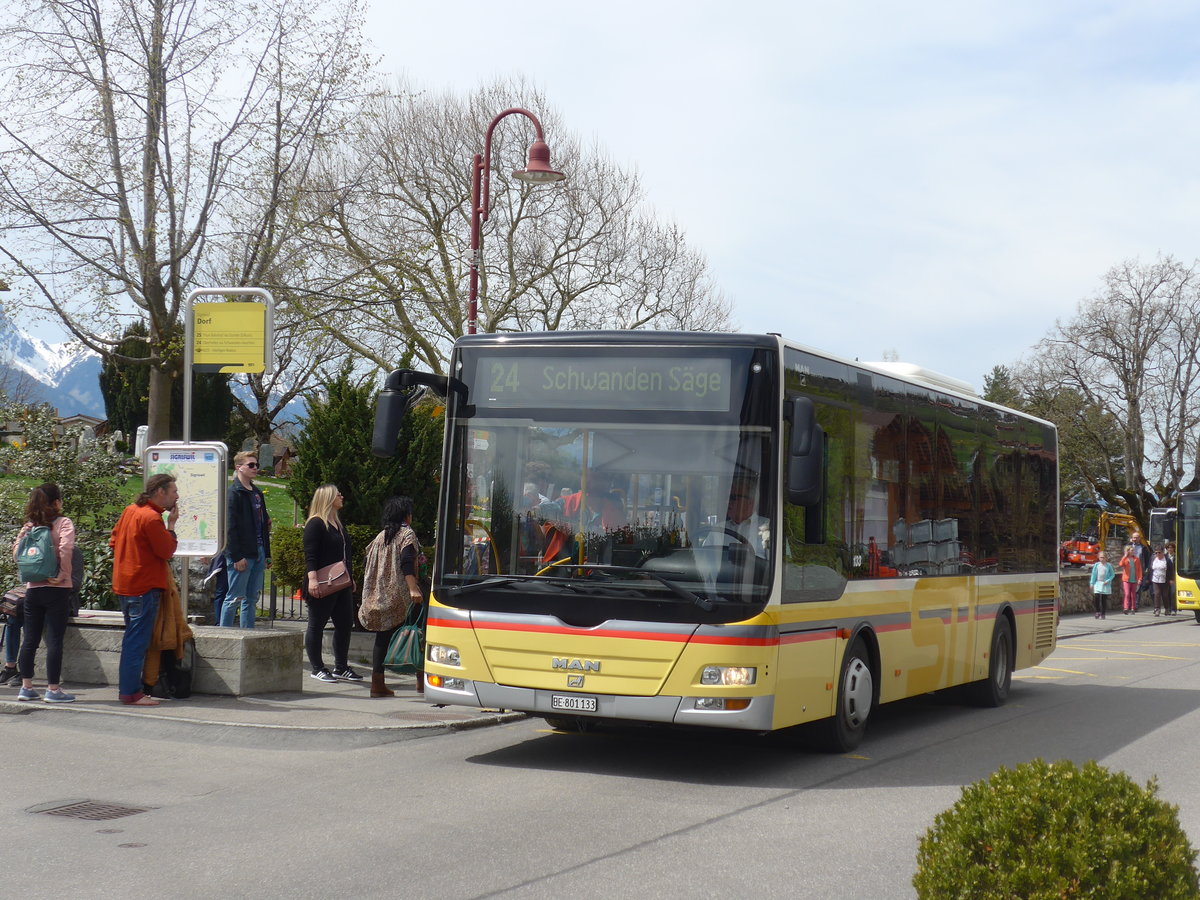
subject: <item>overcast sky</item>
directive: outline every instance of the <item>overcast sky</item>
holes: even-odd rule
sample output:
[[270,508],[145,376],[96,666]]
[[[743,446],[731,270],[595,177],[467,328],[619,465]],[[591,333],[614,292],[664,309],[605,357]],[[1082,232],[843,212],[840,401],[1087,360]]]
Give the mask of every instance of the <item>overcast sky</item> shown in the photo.
[[[522,75],[541,88],[577,136],[595,139],[617,162],[637,168],[654,209],[685,227],[690,241],[705,253],[743,331],[773,331],[845,357],[875,360],[888,353],[975,384],[997,363],[1014,363],[1082,299],[1095,294],[1106,269],[1127,258],[1170,254],[1189,262],[1200,255],[1200,5],[1193,2],[1054,2],[942,0],[675,2],[656,0],[508,5],[472,0],[439,3],[374,0],[367,29],[383,55],[382,68],[429,89],[470,90],[499,76]],[[541,9],[542,22],[523,18]]]

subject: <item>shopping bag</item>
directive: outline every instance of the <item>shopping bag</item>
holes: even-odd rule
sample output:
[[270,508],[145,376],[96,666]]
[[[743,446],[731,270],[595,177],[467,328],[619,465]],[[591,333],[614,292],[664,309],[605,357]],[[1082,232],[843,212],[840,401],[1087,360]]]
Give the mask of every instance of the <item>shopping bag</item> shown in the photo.
[[390,643],[383,663],[387,669],[399,673],[414,674],[422,668],[424,619],[425,604],[413,606],[404,624],[399,626]]

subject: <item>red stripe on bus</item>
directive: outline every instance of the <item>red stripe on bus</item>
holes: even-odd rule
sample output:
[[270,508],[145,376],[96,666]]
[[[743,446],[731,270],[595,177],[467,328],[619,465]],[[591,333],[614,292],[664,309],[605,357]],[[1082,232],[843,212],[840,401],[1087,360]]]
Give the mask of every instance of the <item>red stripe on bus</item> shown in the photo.
[[[703,644],[745,646],[771,646],[778,643],[778,637],[749,638],[715,635],[693,635],[663,632],[617,631],[588,632],[582,636],[609,638],[664,641],[684,643],[689,642]],[[479,630],[515,631],[527,633],[581,636],[578,630],[563,627],[514,623],[471,623],[465,620],[429,619],[429,625],[453,628],[473,628]]]

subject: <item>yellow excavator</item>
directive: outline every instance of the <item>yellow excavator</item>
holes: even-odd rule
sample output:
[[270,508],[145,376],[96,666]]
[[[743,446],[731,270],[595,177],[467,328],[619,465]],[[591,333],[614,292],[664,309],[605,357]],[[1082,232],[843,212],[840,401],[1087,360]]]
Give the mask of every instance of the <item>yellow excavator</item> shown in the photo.
[[1115,526],[1125,528],[1131,537],[1134,532],[1139,533],[1140,543],[1148,547],[1150,546],[1143,529],[1133,516],[1125,513],[1103,511],[1100,515],[1098,527],[1098,547],[1106,548],[1108,533],[1111,527]]
[[1135,531],[1140,535],[1140,543],[1150,546],[1137,520],[1130,514],[1104,511],[1100,513],[1098,525],[1098,536],[1093,540],[1091,535],[1077,534],[1071,539],[1060,544],[1060,563],[1065,567],[1073,566],[1082,567],[1090,566],[1096,562],[1099,550],[1107,547],[1107,539],[1111,527],[1123,527],[1132,535]]

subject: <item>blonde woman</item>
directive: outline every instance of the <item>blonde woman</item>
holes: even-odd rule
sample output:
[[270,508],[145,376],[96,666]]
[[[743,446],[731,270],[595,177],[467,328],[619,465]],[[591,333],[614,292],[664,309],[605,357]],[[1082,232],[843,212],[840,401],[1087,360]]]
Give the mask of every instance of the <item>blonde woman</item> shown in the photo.
[[[310,507],[310,514],[304,526],[303,543],[307,574],[304,595],[308,605],[308,623],[305,641],[306,651],[311,668],[311,677],[324,682],[334,682],[338,680],[363,681],[362,677],[349,667],[347,660],[354,614],[352,586],[322,598],[312,596],[317,584],[317,571],[340,560],[351,561],[351,541],[338,513],[343,505],[343,496],[336,486],[325,483],[316,489]],[[333,626],[334,669],[332,674],[322,661],[322,642],[325,625],[332,620]]]

